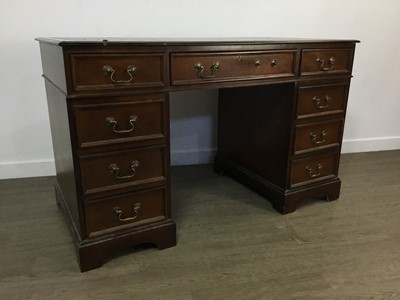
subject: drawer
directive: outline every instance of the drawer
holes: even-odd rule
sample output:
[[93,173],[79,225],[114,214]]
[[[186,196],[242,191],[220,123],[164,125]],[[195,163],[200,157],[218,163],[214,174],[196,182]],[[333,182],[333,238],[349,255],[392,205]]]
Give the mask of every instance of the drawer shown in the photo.
[[299,154],[310,151],[332,147],[336,147],[340,146],[342,133],[343,122],[340,119],[335,121],[314,123],[308,124],[296,125],[295,138],[294,154]]
[[306,49],[302,51],[302,54],[300,72],[301,75],[307,75],[339,73],[351,73],[353,50],[351,49]]
[[303,159],[300,159],[292,161],[291,167],[290,186],[293,187],[317,181],[335,178],[337,175],[339,153],[335,153],[333,154],[326,155],[320,156],[315,156]]
[[162,220],[168,218],[165,195],[165,189],[155,189],[153,190],[147,190],[104,199],[97,201],[86,202],[84,207],[86,222],[86,230],[87,236],[91,237],[112,232],[117,230],[121,230]]
[[135,189],[164,184],[166,183],[166,151],[165,147],[149,147],[108,153],[85,155],[79,157],[81,171],[82,189],[85,196],[95,193],[106,192],[110,193],[118,189]]
[[171,80],[173,85],[205,83],[212,81],[218,82],[222,81],[241,80],[248,80],[275,77],[294,76],[294,64],[296,51],[276,51],[274,52],[258,52],[198,53],[173,53],[171,57]]
[[298,91],[297,118],[300,119],[319,115],[332,114],[344,114],[346,104],[348,95],[348,84],[341,84],[337,85],[308,86],[300,87]]
[[129,142],[136,142],[155,139],[165,139],[168,117],[166,114],[165,100],[159,96],[152,99],[135,99],[135,101],[131,98],[110,98],[108,103],[87,104],[83,105],[78,104],[73,106],[73,110],[77,135],[78,147],[83,148]]
[[97,53],[93,54],[83,53],[75,53],[70,54],[71,68],[71,78],[72,90],[76,91],[103,90],[112,90],[165,86],[165,73],[164,75],[165,64],[164,53],[136,53],[132,54],[124,53]]

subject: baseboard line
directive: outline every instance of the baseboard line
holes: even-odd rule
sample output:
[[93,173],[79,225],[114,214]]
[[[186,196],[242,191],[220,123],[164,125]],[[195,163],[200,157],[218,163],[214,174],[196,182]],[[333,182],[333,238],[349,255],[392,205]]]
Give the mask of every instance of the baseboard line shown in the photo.
[[24,178],[29,177],[54,176],[56,173],[54,159],[38,159],[40,160],[18,161],[0,162],[0,179]]
[[[22,178],[29,177],[52,176],[56,175],[55,167],[53,159],[38,159],[40,160],[16,161],[10,161],[0,162],[0,179]],[[400,149],[400,136],[393,136],[391,137],[356,139],[348,139],[343,141],[342,148],[342,153],[349,153],[368,152],[394,150]],[[186,165],[207,164],[212,163],[217,149],[191,149],[189,150],[172,150],[171,155],[171,165],[175,166],[180,165]]]
[[389,137],[375,138],[353,139],[347,139],[343,140],[342,147],[342,153],[348,153],[369,152],[395,150],[400,149],[400,136],[393,136]]
[[185,165],[206,164],[213,163],[214,157],[216,153],[216,149],[193,149],[189,150],[176,150],[171,151],[171,165],[175,166],[176,165]]

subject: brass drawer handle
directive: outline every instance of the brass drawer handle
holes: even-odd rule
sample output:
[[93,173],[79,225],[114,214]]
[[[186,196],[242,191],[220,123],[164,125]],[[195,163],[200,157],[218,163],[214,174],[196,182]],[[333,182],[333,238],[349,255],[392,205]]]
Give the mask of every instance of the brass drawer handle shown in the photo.
[[131,128],[129,129],[119,130],[117,129],[118,125],[117,122],[114,117],[107,117],[105,120],[105,121],[108,126],[112,126],[113,132],[118,134],[125,133],[129,133],[133,131],[135,126],[134,123],[138,122],[138,117],[135,115],[131,115],[129,118],[129,122],[131,126]]
[[133,80],[133,76],[136,72],[136,67],[133,65],[129,65],[127,68],[127,73],[129,74],[130,78],[129,80],[116,80],[114,77],[115,71],[112,67],[108,65],[104,65],[103,67],[103,71],[104,75],[109,76],[112,82],[118,84],[122,84],[131,83]]
[[312,143],[315,144],[320,144],[325,143],[326,139],[325,139],[327,135],[327,132],[326,131],[322,131],[320,134],[320,138],[321,139],[317,140],[317,134],[316,134],[312,132],[310,132],[309,136],[311,140]]
[[205,67],[200,63],[195,64],[194,68],[197,72],[197,76],[204,79],[213,78],[217,76],[218,69],[220,68],[220,63],[217,61],[213,63],[210,68],[211,70],[211,75],[205,75],[203,74]]
[[[276,59],[273,59],[270,64],[271,67],[274,68],[277,66],[278,62]],[[255,67],[258,68],[261,66],[261,62],[260,60],[256,60],[255,63]]]
[[309,177],[312,178],[313,178],[317,177],[321,175],[322,165],[321,163],[318,163],[317,168],[315,173],[314,173],[312,168],[311,167],[307,165],[305,168],[307,172]]
[[319,97],[315,96],[313,98],[313,103],[315,108],[319,109],[323,109],[328,107],[329,106],[329,102],[333,99],[328,95],[327,95],[321,100]]
[[117,179],[128,179],[134,177],[136,174],[137,169],[140,167],[140,162],[136,160],[135,160],[131,163],[130,167],[133,173],[132,174],[120,176],[119,173],[120,169],[117,164],[111,164],[109,165],[109,169],[110,173],[114,174]]
[[133,205],[134,215],[135,216],[124,218],[122,218],[123,211],[119,208],[121,207],[115,207],[113,208],[115,216],[116,215],[117,215],[120,222],[126,222],[134,220],[139,216],[139,211],[141,208],[141,203],[138,202]]
[[317,57],[316,61],[319,66],[319,69],[322,71],[329,71],[333,70],[333,66],[335,62],[335,58],[333,57],[330,58],[327,67],[324,66],[325,62],[324,60],[318,57]]

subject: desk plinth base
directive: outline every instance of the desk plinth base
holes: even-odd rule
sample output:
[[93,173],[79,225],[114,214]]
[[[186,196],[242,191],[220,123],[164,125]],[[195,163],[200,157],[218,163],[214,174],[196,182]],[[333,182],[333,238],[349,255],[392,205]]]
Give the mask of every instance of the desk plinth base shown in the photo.
[[335,178],[330,180],[291,189],[284,189],[271,183],[265,179],[255,174],[243,167],[227,159],[219,157],[216,155],[214,162],[214,171],[220,174],[226,174],[244,184],[265,197],[272,203],[273,208],[283,214],[294,212],[298,204],[307,199],[317,199],[331,201],[335,200],[339,198],[341,182],[339,178]]
[[176,244],[176,227],[173,221],[170,220],[165,222],[161,222],[155,225],[144,228],[138,228],[137,230],[124,233],[111,237],[106,237],[99,240],[87,241],[79,243],[75,243],[79,265],[81,272],[84,272],[101,267],[104,259],[111,253],[117,250],[126,248],[137,245],[148,243],[155,244],[160,250],[175,246]]
[[170,219],[128,230],[122,231],[92,239],[81,240],[74,223],[65,200],[57,184],[55,188],[57,204],[63,213],[73,239],[80,270],[84,272],[101,267],[105,258],[117,250],[124,249],[134,246],[147,243],[155,244],[160,250],[175,246],[176,244],[176,224]]

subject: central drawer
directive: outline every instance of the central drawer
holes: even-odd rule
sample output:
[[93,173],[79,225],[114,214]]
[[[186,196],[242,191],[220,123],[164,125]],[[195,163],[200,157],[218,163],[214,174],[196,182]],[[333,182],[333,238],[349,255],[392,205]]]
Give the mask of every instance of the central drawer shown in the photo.
[[260,52],[258,51],[250,52],[228,52],[222,53],[218,52],[200,53],[171,53],[171,81],[172,85],[179,85],[226,81],[239,80],[246,80],[277,77],[287,77],[295,75],[295,59],[296,51],[289,50],[283,51]]
[[104,193],[112,194],[124,190],[141,189],[153,186],[157,186],[166,184],[166,159],[167,155],[165,146],[158,147],[150,147],[134,149],[123,151],[103,153],[99,154],[83,155],[79,157],[81,171],[82,191],[84,196],[90,196],[91,194]]

